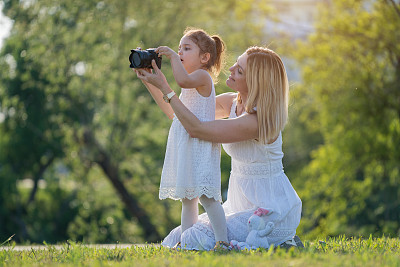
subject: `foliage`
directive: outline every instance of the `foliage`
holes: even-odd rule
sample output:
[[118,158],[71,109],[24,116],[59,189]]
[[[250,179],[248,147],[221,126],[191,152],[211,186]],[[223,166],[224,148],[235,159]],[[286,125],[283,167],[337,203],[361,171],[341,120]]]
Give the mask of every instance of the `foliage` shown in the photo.
[[275,249],[248,251],[214,252],[174,251],[155,245],[140,245],[128,247],[112,247],[108,248],[96,246],[89,246],[82,244],[70,242],[56,247],[49,245],[42,249],[31,248],[31,250],[19,251],[17,247],[7,247],[0,251],[0,266],[34,266],[41,265],[74,266],[78,265],[83,266],[163,266],[167,265],[176,266],[219,266],[223,265],[242,266],[263,266],[267,265],[280,266],[322,266],[398,266],[400,262],[398,254],[400,250],[400,244],[398,239],[383,238],[355,239],[347,239],[343,236],[338,238],[333,238],[323,241],[306,242],[304,249]]
[[[229,54],[228,65],[248,46],[262,44],[268,37],[264,33],[263,17],[274,17],[267,2],[258,0],[158,1],[96,0],[74,1],[60,0],[22,1],[4,0],[4,13],[14,21],[11,33],[0,53],[0,240],[5,240],[14,233],[16,242],[40,243],[44,240],[54,243],[69,239],[91,243],[157,241],[180,222],[180,203],[170,200],[158,201],[158,187],[169,122],[154,103],[144,87],[128,67],[129,50],[138,46],[144,48],[167,45],[175,49],[186,26],[200,27],[212,33],[218,33],[226,42]],[[285,170],[303,202],[303,215],[298,234],[314,238],[321,235],[400,235],[399,184],[400,164],[400,59],[400,8],[398,2],[390,0],[334,0],[321,7],[315,33],[305,40],[292,46],[291,40],[276,38],[271,47],[287,57],[295,58],[302,71],[302,81],[291,88],[290,123],[284,132]],[[222,187],[226,190],[230,168],[229,157],[222,153]],[[168,61],[164,60],[162,68],[172,86],[177,90]],[[228,90],[222,81],[217,87],[218,94]],[[219,79],[227,78],[224,72]]]
[[[211,0],[206,3],[184,0],[164,2],[154,0],[146,1],[87,0],[83,1],[22,1],[4,0],[4,13],[14,21],[11,33],[0,53],[0,111],[4,118],[0,123],[0,238],[4,239],[15,233],[17,242],[55,242],[71,238],[76,241],[95,242],[134,242],[158,240],[179,222],[180,202],[158,200],[158,184],[162,166],[168,127],[170,123],[154,103],[144,87],[129,68],[128,58],[130,49],[140,46],[144,48],[166,45],[176,48],[185,26],[201,27],[212,33],[217,32],[231,45],[233,51],[242,51],[261,35],[260,26],[247,18],[254,14],[265,15],[269,11],[261,1],[223,1]],[[164,60],[163,69],[169,81],[174,81],[168,62]],[[226,187],[229,165],[225,155],[223,178]],[[236,31],[245,27],[245,38]],[[221,86],[218,90],[223,91],[227,87]]]
[[299,61],[303,75],[303,83],[291,91],[298,107],[295,115],[299,119],[296,123],[302,127],[297,129],[307,142],[314,143],[307,148],[311,158],[299,176],[301,183],[299,194],[303,202],[303,216],[300,231],[312,237],[320,235],[367,235],[371,233],[381,235],[398,236],[400,227],[400,188],[399,184],[400,164],[400,72],[400,32],[393,29],[400,28],[400,5],[392,1],[347,1],[337,0],[321,9],[315,33],[306,40],[298,44],[293,54]]

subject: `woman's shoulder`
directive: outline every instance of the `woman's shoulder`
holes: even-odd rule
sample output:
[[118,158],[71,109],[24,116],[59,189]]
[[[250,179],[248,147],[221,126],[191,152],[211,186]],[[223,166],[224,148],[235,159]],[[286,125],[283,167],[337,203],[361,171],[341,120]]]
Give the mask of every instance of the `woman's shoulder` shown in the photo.
[[216,116],[217,114],[219,115],[215,117],[217,118],[222,118],[229,117],[231,110],[232,105],[234,100],[237,98],[237,93],[227,92],[229,93],[224,93],[217,96],[216,97]]
[[221,101],[221,103],[228,104],[230,106],[231,106],[233,102],[237,97],[237,93],[229,92],[221,94],[220,93],[217,97],[218,101]]

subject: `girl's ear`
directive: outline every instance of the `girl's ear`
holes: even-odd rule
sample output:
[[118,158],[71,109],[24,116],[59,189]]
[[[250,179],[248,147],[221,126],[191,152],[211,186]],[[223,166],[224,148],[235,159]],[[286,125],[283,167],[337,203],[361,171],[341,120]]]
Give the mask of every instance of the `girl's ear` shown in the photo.
[[205,53],[201,55],[200,60],[201,58],[201,63],[204,64],[205,64],[209,61],[211,56],[210,53]]

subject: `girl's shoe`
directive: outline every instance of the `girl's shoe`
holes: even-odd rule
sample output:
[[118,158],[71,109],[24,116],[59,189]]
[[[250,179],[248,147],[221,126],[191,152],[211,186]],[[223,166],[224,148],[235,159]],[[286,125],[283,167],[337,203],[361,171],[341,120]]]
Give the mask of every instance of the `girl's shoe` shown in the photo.
[[181,249],[181,242],[179,242],[175,245],[174,246],[173,248],[172,246],[172,250],[180,251]]
[[227,242],[223,241],[217,241],[215,246],[214,247],[213,251],[230,251],[232,248]]

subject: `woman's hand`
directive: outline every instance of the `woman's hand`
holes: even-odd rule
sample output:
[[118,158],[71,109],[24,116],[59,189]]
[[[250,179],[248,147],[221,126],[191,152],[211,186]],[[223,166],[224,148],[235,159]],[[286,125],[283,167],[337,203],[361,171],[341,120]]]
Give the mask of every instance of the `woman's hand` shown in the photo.
[[[149,68],[140,68],[136,69],[137,68],[133,69],[139,79],[141,78],[138,76],[142,75],[139,73],[142,72],[152,73],[152,70]],[[148,84],[145,80],[141,79],[142,82],[146,85]]]
[[[134,69],[135,73],[136,73],[138,78],[142,81],[157,104],[161,109],[168,117],[168,118],[173,119],[174,115],[174,112],[170,104],[166,103],[163,99],[163,95],[172,91],[169,86],[164,75],[158,68],[154,59],[152,63],[154,70],[141,68],[142,69]],[[164,90],[163,92],[161,88]]]
[[159,54],[159,56],[165,55],[168,59],[171,59],[173,57],[179,57],[179,55],[174,51],[170,48],[166,46],[161,46],[159,47],[154,51]]
[[166,80],[165,76],[157,66],[155,60],[152,60],[152,63],[153,71],[149,70],[151,69],[136,69],[135,71],[137,74],[138,78],[142,80],[144,83],[148,83],[160,89],[160,90],[163,94],[167,94],[171,92],[172,91],[168,84],[167,80]]

